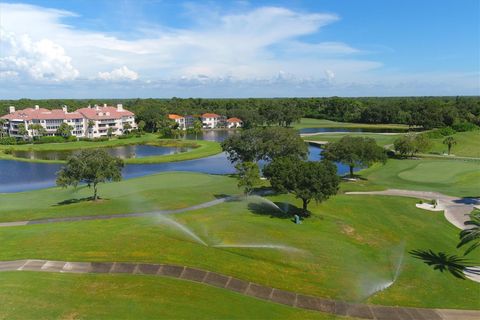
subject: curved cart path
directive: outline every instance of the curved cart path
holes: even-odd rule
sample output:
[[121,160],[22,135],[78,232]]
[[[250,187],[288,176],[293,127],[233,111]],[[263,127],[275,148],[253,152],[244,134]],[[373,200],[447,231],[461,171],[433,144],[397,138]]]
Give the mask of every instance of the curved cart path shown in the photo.
[[156,264],[113,262],[77,262],[34,260],[17,260],[13,261],[0,261],[0,271],[27,271],[73,273],[131,274],[138,275],[152,275],[169,277],[196,282],[220,288],[256,298],[293,307],[323,312],[337,315],[354,317],[364,319],[398,320],[471,320],[480,318],[480,311],[476,310],[436,309],[398,307],[350,303],[338,300],[331,300],[278,289],[257,284],[214,272],[183,266],[164,264]]

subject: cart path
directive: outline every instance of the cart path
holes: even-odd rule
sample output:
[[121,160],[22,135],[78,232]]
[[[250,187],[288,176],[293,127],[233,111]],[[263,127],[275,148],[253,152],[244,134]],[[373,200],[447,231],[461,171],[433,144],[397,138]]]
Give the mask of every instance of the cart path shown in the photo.
[[480,318],[480,310],[435,309],[387,306],[351,303],[339,300],[326,299],[283,290],[265,286],[214,272],[189,267],[166,264],[133,263],[123,262],[74,262],[39,260],[16,260],[14,261],[0,261],[0,271],[24,271],[85,274],[92,273],[108,274],[110,276],[117,274],[144,275],[169,277],[203,284],[235,292],[255,298],[298,308],[316,311],[343,316],[347,316],[364,319],[393,320],[416,320],[420,319],[429,320],[471,320]]

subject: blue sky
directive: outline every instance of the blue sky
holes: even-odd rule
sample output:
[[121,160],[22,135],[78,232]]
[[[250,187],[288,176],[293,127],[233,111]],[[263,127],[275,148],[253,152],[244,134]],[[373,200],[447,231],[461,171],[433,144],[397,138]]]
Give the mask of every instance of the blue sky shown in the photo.
[[410,1],[358,0],[302,1],[236,1],[96,0],[44,1],[1,1],[0,6],[0,98],[14,98],[187,97],[255,97],[312,96],[480,95],[480,2],[476,0]]

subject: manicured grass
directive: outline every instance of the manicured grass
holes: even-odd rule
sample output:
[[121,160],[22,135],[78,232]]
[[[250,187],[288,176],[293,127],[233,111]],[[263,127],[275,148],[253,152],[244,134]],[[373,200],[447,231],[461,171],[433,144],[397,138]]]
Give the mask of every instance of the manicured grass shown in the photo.
[[319,141],[337,142],[342,138],[346,136],[360,137],[371,138],[375,139],[376,143],[381,146],[384,146],[393,144],[394,140],[398,138],[401,134],[388,135],[375,133],[340,133],[336,134],[321,134],[303,137],[304,140]]
[[16,150],[23,151],[27,150],[40,151],[64,151],[91,148],[102,148],[115,147],[127,145],[143,144],[168,147],[193,147],[193,149],[187,152],[168,155],[153,156],[138,158],[125,159],[126,163],[138,164],[159,163],[180,161],[189,160],[205,157],[217,154],[222,151],[219,143],[211,141],[197,140],[185,140],[159,139],[157,135],[153,134],[146,134],[140,137],[134,137],[127,139],[112,139],[107,141],[95,142],[82,141],[63,143],[33,144],[21,145],[14,145],[10,146],[0,145],[0,159],[25,161],[47,163],[64,163],[65,161],[17,158],[10,154],[6,154],[4,150]]
[[128,213],[133,212],[145,212],[157,210],[177,209],[187,207],[214,199],[225,194],[229,195],[242,193],[237,189],[235,179],[227,176],[210,175],[186,172],[166,172],[139,178],[130,179],[115,183],[100,184],[99,189],[99,194],[102,199],[96,202],[84,200],[92,195],[92,190],[83,185],[77,189],[71,188],[66,189],[54,188],[18,193],[0,194],[0,221],[29,220],[33,219],[72,216]]
[[302,118],[300,122],[293,125],[294,129],[311,128],[366,128],[383,129],[381,128],[388,129],[403,129],[407,130],[409,128],[407,125],[399,124],[369,124],[357,123],[339,122],[322,119]]
[[2,304],[0,311],[0,318],[5,319],[179,319],[258,319],[342,319],[335,316],[293,308],[263,301],[221,289],[191,282],[160,277],[146,276],[57,274],[30,272],[2,272],[0,279],[0,300]]
[[[369,189],[375,186],[382,188],[392,188],[431,191],[435,191],[454,196],[466,196],[475,197],[480,195],[480,163],[475,161],[449,160],[429,160],[389,159],[385,165],[377,164],[358,173],[369,181],[359,181],[365,185],[369,185]],[[345,184],[344,189],[350,189]],[[355,182],[349,185],[355,186]]]
[[[339,195],[320,205],[311,204],[312,216],[299,225],[293,224],[289,219],[278,217],[278,213],[270,205],[259,202],[233,201],[209,208],[170,217],[187,226],[210,246],[205,246],[195,241],[192,237],[167,223],[160,217],[134,218],[0,228],[1,260],[9,260],[29,258],[78,261],[125,261],[160,262],[199,267],[282,289],[326,297],[391,305],[446,308],[480,308],[478,297],[479,284],[460,280],[447,273],[436,271],[408,254],[408,250],[421,249],[457,253],[458,230],[447,222],[441,213],[420,210],[415,207],[416,199],[381,196],[355,196]],[[286,251],[270,249],[214,247],[219,244],[230,245],[261,244],[290,246],[302,251]],[[402,254],[398,280],[387,290],[369,297],[369,292],[380,283],[391,280]],[[282,207],[288,202],[298,207],[301,203],[289,196],[272,196],[272,200]],[[470,258],[478,260],[480,256],[475,252]],[[37,294],[42,294],[39,283]]]
[[[453,136],[458,143],[452,147],[451,154],[456,156],[469,157],[480,158],[480,131],[472,131],[468,132],[460,132],[453,135]],[[440,154],[447,153],[448,149],[447,146],[442,143],[445,138],[440,138],[438,139],[432,139],[433,146],[429,152],[438,153]]]

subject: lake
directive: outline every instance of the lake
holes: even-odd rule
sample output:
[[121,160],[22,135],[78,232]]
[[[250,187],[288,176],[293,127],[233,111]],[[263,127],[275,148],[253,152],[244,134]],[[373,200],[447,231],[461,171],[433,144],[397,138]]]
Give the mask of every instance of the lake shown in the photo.
[[[36,163],[30,162],[10,160],[0,160],[0,193],[18,192],[31,190],[55,186],[55,180],[56,172],[60,170],[61,164]],[[227,158],[226,154],[222,153],[214,156],[192,160],[185,161],[154,164],[127,164],[123,170],[123,177],[126,179],[137,177],[168,171],[188,171],[212,174],[230,174],[235,172],[234,168]],[[210,130],[197,138],[214,141],[222,141],[226,138],[234,133],[234,131],[230,131]],[[148,152],[168,152],[156,149],[154,151],[150,148],[142,148],[152,146],[138,145],[132,150],[136,150],[136,156],[149,156]],[[321,147],[309,145],[309,160],[313,161],[317,161],[321,159]],[[342,175],[348,173],[348,167],[341,164],[337,164],[339,174]],[[169,152],[176,152],[171,150]]]
[[[122,159],[139,158],[161,155],[170,155],[189,151],[193,148],[183,147],[169,147],[145,145],[125,145],[127,146],[122,146],[107,148],[103,148],[111,155]],[[73,155],[80,153],[81,150],[50,151],[43,151],[23,150],[21,151],[13,151],[12,155],[19,158],[49,160],[64,160]]]

